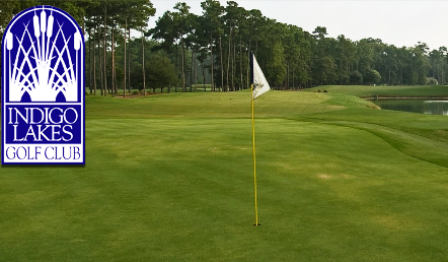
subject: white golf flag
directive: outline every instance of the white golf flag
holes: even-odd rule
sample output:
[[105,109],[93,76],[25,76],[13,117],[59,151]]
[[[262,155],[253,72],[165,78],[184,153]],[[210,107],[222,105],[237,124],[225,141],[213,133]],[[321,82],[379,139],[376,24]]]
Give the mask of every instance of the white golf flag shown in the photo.
[[253,81],[252,81],[254,89],[253,92],[253,100],[270,90],[270,88],[269,84],[266,79],[254,55],[250,54],[252,55],[251,59],[252,65],[251,64]]

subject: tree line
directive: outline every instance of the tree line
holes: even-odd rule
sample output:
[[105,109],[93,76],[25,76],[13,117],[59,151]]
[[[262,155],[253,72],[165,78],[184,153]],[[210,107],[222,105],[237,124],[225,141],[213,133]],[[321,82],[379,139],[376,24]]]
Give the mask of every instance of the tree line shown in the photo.
[[[249,56],[253,51],[271,86],[277,89],[299,89],[318,85],[341,84],[371,85],[375,84],[398,85],[446,84],[448,50],[444,46],[430,51],[425,42],[419,42],[413,47],[398,47],[385,43],[380,39],[367,38],[355,41],[340,35],[336,38],[328,37],[326,27],[318,27],[310,33],[295,25],[281,23],[265,16],[258,10],[246,10],[234,1],[228,1],[225,7],[215,0],[201,1],[202,15],[190,14],[190,7],[185,3],[179,2],[173,7],[173,11],[167,11],[158,19],[154,28],[147,28],[148,20],[154,17],[157,8],[148,0],[126,0],[116,1],[94,0],[21,0],[17,1],[1,0],[0,29],[1,34],[13,15],[27,7],[44,4],[62,8],[73,16],[81,26],[86,39],[86,85],[90,93],[102,95],[135,92],[178,91],[191,91],[193,86],[204,85],[204,90],[219,91],[234,91],[248,88],[250,79]],[[138,33],[138,37],[131,37],[131,30]]]

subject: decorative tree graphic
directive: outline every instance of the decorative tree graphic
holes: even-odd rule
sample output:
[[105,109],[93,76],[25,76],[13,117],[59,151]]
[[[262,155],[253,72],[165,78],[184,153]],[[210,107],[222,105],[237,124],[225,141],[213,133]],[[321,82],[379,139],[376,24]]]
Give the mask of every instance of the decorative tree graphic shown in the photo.
[[71,21],[66,14],[54,8],[47,6],[42,6],[19,14],[15,21],[10,27],[5,36],[7,53],[9,64],[8,72],[9,90],[9,102],[27,101],[32,102],[78,102],[78,81],[81,81],[80,75],[81,71],[80,60],[83,53],[82,36],[77,27]]

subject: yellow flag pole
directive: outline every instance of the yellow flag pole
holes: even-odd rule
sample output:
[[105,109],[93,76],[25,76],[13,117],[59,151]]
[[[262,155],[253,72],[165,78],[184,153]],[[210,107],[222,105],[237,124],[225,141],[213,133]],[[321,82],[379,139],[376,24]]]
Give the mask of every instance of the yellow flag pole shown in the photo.
[[257,193],[257,187],[256,168],[256,159],[255,140],[255,126],[254,111],[254,107],[253,88],[253,84],[251,84],[251,96],[252,116],[252,130],[253,142],[253,160],[254,180],[254,186],[255,206],[255,225],[253,225],[259,227],[258,218],[258,212]]

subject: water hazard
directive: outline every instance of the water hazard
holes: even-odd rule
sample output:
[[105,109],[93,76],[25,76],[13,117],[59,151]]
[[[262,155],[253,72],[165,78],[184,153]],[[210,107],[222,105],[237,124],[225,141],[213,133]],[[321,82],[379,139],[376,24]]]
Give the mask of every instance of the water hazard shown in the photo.
[[448,115],[448,100],[377,100],[379,101],[372,101],[379,106],[384,110],[390,110],[410,112],[426,114],[435,115]]

